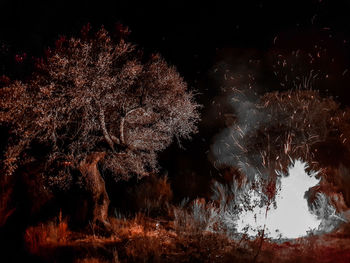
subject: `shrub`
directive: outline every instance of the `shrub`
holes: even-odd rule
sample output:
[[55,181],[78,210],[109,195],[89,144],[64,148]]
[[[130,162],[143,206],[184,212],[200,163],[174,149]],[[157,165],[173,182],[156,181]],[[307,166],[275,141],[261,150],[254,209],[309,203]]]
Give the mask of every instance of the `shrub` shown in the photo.
[[37,254],[43,247],[51,245],[66,244],[68,241],[71,234],[70,230],[68,228],[67,219],[62,219],[62,213],[61,211],[56,221],[57,222],[51,221],[46,224],[42,224],[38,226],[32,226],[28,228],[25,233],[25,240],[26,246],[28,250],[31,254]]
[[173,195],[170,184],[169,184],[167,176],[161,177],[157,177],[156,175],[152,175],[144,180],[141,184],[137,185],[134,191],[135,201],[138,211],[144,212],[148,215],[166,215],[168,211],[169,206],[169,202],[171,201]]

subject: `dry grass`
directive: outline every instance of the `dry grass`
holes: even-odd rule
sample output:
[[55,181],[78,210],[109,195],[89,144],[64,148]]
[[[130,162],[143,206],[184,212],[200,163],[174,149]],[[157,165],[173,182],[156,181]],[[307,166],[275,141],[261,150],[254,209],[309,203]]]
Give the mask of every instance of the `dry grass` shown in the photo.
[[67,220],[62,218],[62,212],[60,212],[56,222],[50,222],[46,224],[42,224],[38,226],[29,227],[26,231],[25,236],[25,240],[26,246],[29,252],[33,254],[38,254],[42,248],[49,245],[54,246],[66,244],[71,234],[70,230],[68,228]]
[[100,258],[92,257],[87,257],[78,259],[73,262],[76,263],[117,263],[121,262],[119,260],[117,251],[113,251],[113,255],[112,260],[105,260]]
[[154,175],[143,179],[143,182],[136,187],[134,191],[135,202],[138,210],[150,216],[166,215],[168,211],[169,205],[173,195],[167,176],[161,177]]
[[102,261],[101,259],[97,258],[85,258],[83,259],[79,259],[74,262],[77,263],[102,263],[106,262],[107,263],[107,261]]
[[[110,237],[102,237],[80,233],[73,233],[67,229],[66,221],[59,217],[56,224],[50,223],[36,227],[28,228],[26,238],[31,253],[40,254],[47,247],[55,248],[52,253],[60,254],[62,245],[65,249],[69,249],[74,257],[73,262],[79,263],[110,262],[234,262],[254,262],[254,257],[258,254],[255,262],[266,263],[318,262],[322,263],[339,262],[350,262],[350,242],[349,227],[338,233],[332,235],[312,236],[278,244],[265,239],[259,251],[259,239],[252,240],[246,237],[235,240],[231,239],[224,233],[214,232],[201,227],[193,227],[197,222],[195,218],[188,217],[185,225],[179,229],[175,227],[179,222],[148,218],[143,214],[139,214],[132,218],[109,218],[114,234]],[[54,262],[62,262],[73,261],[69,257]]]
[[174,231],[172,231],[167,221],[154,219],[143,216],[145,215],[139,213],[132,219],[111,219],[111,223],[116,236],[122,240],[126,241],[126,245],[122,248],[125,259],[126,257],[131,262],[163,262],[163,258],[166,252],[171,249],[174,243],[173,240],[176,235]]

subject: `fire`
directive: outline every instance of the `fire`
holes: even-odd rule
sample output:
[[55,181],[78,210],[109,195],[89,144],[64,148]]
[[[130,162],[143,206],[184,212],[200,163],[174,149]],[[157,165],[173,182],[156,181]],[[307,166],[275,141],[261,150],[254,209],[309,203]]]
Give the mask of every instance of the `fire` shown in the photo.
[[271,238],[296,238],[307,235],[309,231],[318,229],[321,223],[321,219],[318,219],[316,215],[310,210],[304,193],[314,186],[318,184],[320,180],[316,178],[317,172],[309,172],[305,171],[308,167],[306,163],[296,159],[288,168],[288,175],[279,174],[281,175],[279,188],[275,198],[275,204],[261,206],[256,204],[261,203],[261,194],[251,188],[250,193],[251,198],[249,201],[251,209],[243,209],[237,222],[237,230],[242,233],[245,232],[251,236],[257,235],[259,231],[263,230],[265,235]]

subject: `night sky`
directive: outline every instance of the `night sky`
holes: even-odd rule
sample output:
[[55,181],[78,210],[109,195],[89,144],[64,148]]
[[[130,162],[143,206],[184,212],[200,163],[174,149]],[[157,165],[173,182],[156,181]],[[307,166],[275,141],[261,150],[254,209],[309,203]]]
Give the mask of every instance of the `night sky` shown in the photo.
[[[253,84],[263,91],[284,90],[289,87],[283,81],[286,74],[291,78],[298,74],[305,75],[312,70],[320,76],[314,87],[329,96],[333,96],[344,105],[350,104],[348,93],[350,81],[350,0],[315,0],[291,1],[287,0],[253,1],[182,1],[165,1],[161,4],[144,0],[142,4],[135,1],[96,1],[92,3],[73,1],[34,1],[0,0],[0,57],[1,61],[0,75],[5,74],[14,79],[30,76],[32,57],[43,56],[45,48],[53,44],[60,35],[78,36],[81,28],[89,22],[96,29],[103,25],[112,32],[117,22],[122,23],[132,31],[129,40],[135,43],[147,53],[159,52],[171,64],[175,66],[188,83],[190,88],[196,90],[198,102],[203,105],[202,112],[203,121],[200,125],[200,133],[194,137],[193,141],[184,143],[184,150],[172,145],[161,157],[161,164],[168,172],[173,181],[174,190],[182,197],[194,193],[192,185],[196,185],[198,195],[207,191],[200,177],[210,178],[215,172],[207,158],[212,138],[224,124],[220,117],[220,106],[213,103],[219,96],[225,70],[229,68],[232,72],[255,75]],[[291,74],[278,66],[278,55],[282,55],[290,63],[293,59],[293,52],[298,50],[301,55],[300,61],[295,62],[299,68]],[[16,59],[16,55],[23,56],[23,61]]]
[[[206,77],[209,69],[213,67],[221,50],[225,48],[232,49],[253,49],[262,54],[275,48],[284,49],[301,49],[309,48],[321,41],[327,41],[326,45],[345,60],[345,64],[349,63],[348,59],[350,35],[350,2],[345,0],[335,1],[325,0],[305,1],[208,1],[208,3],[192,1],[165,1],[161,4],[150,1],[121,1],[95,1],[91,3],[76,1],[30,1],[2,0],[0,4],[0,39],[3,45],[3,56],[8,50],[11,55],[26,52],[29,56],[41,56],[45,48],[53,44],[54,40],[60,35],[77,35],[83,25],[89,22],[97,29],[101,24],[112,31],[116,22],[120,22],[129,27],[132,32],[130,39],[141,47],[152,52],[160,52],[168,62],[176,66],[190,84],[196,88],[194,82]],[[328,35],[332,35],[331,40],[327,39]]]

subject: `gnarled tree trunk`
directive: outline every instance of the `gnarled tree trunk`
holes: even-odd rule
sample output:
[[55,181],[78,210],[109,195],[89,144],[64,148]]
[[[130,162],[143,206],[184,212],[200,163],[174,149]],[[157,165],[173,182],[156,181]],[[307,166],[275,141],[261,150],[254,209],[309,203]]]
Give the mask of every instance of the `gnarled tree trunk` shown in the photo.
[[108,209],[110,201],[105,186],[105,182],[100,173],[97,167],[99,161],[104,158],[105,154],[104,152],[91,153],[85,160],[79,163],[79,170],[82,176],[81,182],[84,188],[87,192],[90,198],[89,207],[88,207],[92,223],[94,227],[97,226],[101,227],[105,230],[110,231],[110,225],[108,221]]

